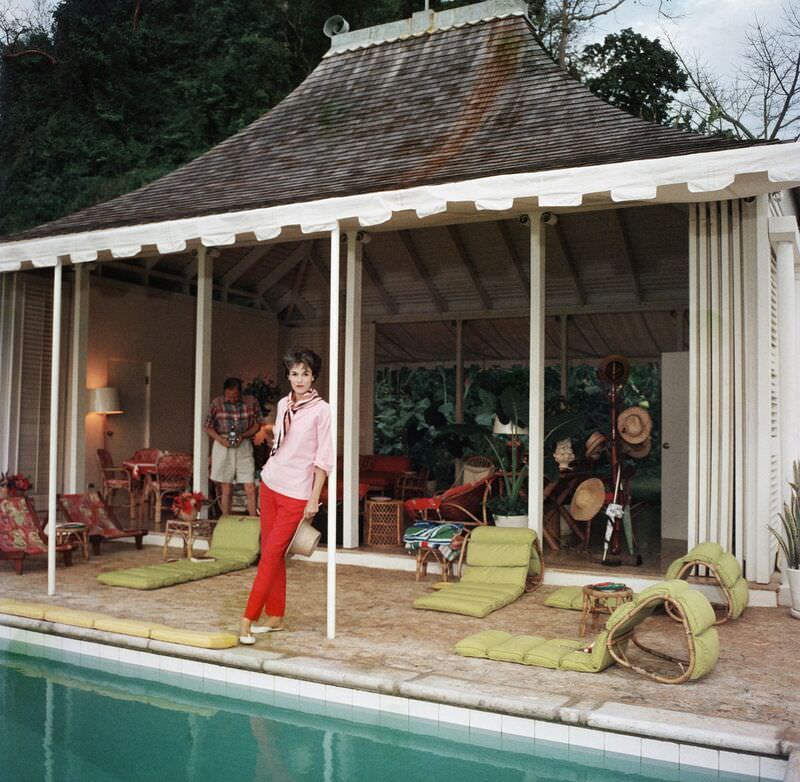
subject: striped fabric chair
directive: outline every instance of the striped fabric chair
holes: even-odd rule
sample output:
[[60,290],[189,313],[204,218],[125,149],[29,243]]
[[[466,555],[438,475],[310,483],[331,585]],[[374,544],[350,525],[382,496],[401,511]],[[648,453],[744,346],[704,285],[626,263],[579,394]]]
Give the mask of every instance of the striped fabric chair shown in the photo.
[[[31,500],[25,497],[9,497],[0,499],[0,558],[14,561],[17,575],[22,575],[25,557],[47,556],[47,540]],[[73,542],[56,546],[56,551],[62,552],[65,567],[72,564],[72,552],[78,545]]]
[[137,549],[143,549],[143,538],[147,533],[145,529],[131,528],[121,528],[113,511],[97,492],[88,492],[84,494],[67,494],[59,496],[59,503],[67,522],[85,524],[89,529],[89,538],[95,555],[99,555],[101,551],[101,545],[103,541],[134,537]]

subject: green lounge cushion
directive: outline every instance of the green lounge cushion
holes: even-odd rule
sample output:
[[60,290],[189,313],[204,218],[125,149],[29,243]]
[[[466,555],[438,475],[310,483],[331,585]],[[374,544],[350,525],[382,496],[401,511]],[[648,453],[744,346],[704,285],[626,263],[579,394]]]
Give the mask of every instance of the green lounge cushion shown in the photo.
[[463,656],[474,657],[486,657],[489,649],[494,646],[499,645],[513,636],[509,633],[503,631],[487,630],[469,636],[456,644],[455,648],[457,653]]
[[731,618],[736,619],[743,613],[748,604],[749,598],[749,590],[747,582],[744,578],[740,578],[736,583],[731,590],[732,607]]
[[[711,672],[719,657],[719,638],[714,624],[715,616],[713,608],[705,597],[682,580],[674,580],[652,586],[640,593],[633,601],[622,604],[608,618],[605,628],[590,645],[584,640],[562,639],[545,640],[537,636],[515,636],[499,631],[487,631],[469,636],[456,644],[455,652],[463,655],[519,663],[541,667],[580,672],[601,672],[615,662],[608,648],[609,633],[613,630],[616,638],[615,647],[623,651],[630,640],[625,637],[650,616],[666,599],[676,604],[685,618],[688,629],[688,641],[694,649],[694,662],[690,675],[690,679],[697,679]],[[684,633],[676,623],[676,632]]]
[[572,610],[582,610],[583,600],[583,588],[580,586],[565,586],[556,590],[544,601],[544,605],[551,607]]
[[254,563],[259,553],[260,522],[256,517],[222,516],[216,524],[208,554],[210,559],[202,561],[185,559],[102,573],[97,576],[97,580],[105,585],[148,590],[199,580],[245,568]]
[[481,618],[519,598],[524,592],[536,536],[534,530],[490,527],[479,527],[472,531],[466,553],[466,562],[460,582],[437,585],[438,591],[423,596],[414,601],[414,608],[462,614]]

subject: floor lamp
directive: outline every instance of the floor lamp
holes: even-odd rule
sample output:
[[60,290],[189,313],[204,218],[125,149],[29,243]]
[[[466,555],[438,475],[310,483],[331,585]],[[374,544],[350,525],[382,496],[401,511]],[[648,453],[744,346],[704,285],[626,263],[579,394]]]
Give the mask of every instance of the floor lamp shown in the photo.
[[103,449],[107,451],[107,437],[113,433],[107,431],[107,415],[121,414],[124,412],[121,408],[118,389],[113,387],[103,387],[90,390],[90,399],[89,412],[103,415]]

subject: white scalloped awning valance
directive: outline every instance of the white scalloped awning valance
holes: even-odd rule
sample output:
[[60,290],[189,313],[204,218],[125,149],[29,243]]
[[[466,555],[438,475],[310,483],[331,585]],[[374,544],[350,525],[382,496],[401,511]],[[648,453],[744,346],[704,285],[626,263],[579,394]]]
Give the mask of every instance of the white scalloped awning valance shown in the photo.
[[[691,193],[720,193],[735,184],[737,198],[764,192],[765,182],[773,191],[800,186],[800,142],[782,144],[543,172],[506,175],[424,187],[351,196],[251,210],[0,243],[0,271],[17,271],[25,261],[38,267],[55,265],[58,256],[76,263],[94,261],[102,250],[117,258],[134,257],[144,245],[156,246],[161,254],[184,251],[188,241],[199,241],[206,247],[232,245],[238,235],[253,233],[260,242],[278,237],[285,227],[298,226],[307,234],[332,231],[338,221],[356,219],[363,228],[389,223],[395,213],[412,211],[421,219],[447,211],[449,204],[469,204],[480,210],[509,211],[517,199],[536,200],[539,208],[579,207],[587,195],[609,193],[613,202],[659,200],[659,188],[683,186]],[[735,181],[745,175],[762,175],[761,183]]]

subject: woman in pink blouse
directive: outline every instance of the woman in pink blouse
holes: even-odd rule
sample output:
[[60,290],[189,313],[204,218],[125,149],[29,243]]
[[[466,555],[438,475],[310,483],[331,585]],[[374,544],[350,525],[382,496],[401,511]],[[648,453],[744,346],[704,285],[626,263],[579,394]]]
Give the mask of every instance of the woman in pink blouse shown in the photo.
[[[286,586],[285,552],[301,519],[311,521],[318,511],[320,494],[333,462],[330,407],[313,388],[322,366],[322,359],[311,350],[295,347],[283,358],[287,377],[291,385],[291,392],[279,401],[276,413],[274,441],[270,457],[262,470],[260,490],[261,554],[258,569],[241,623],[239,643],[250,645],[256,642],[254,634],[283,630]],[[264,612],[266,619],[262,625],[253,624]]]

